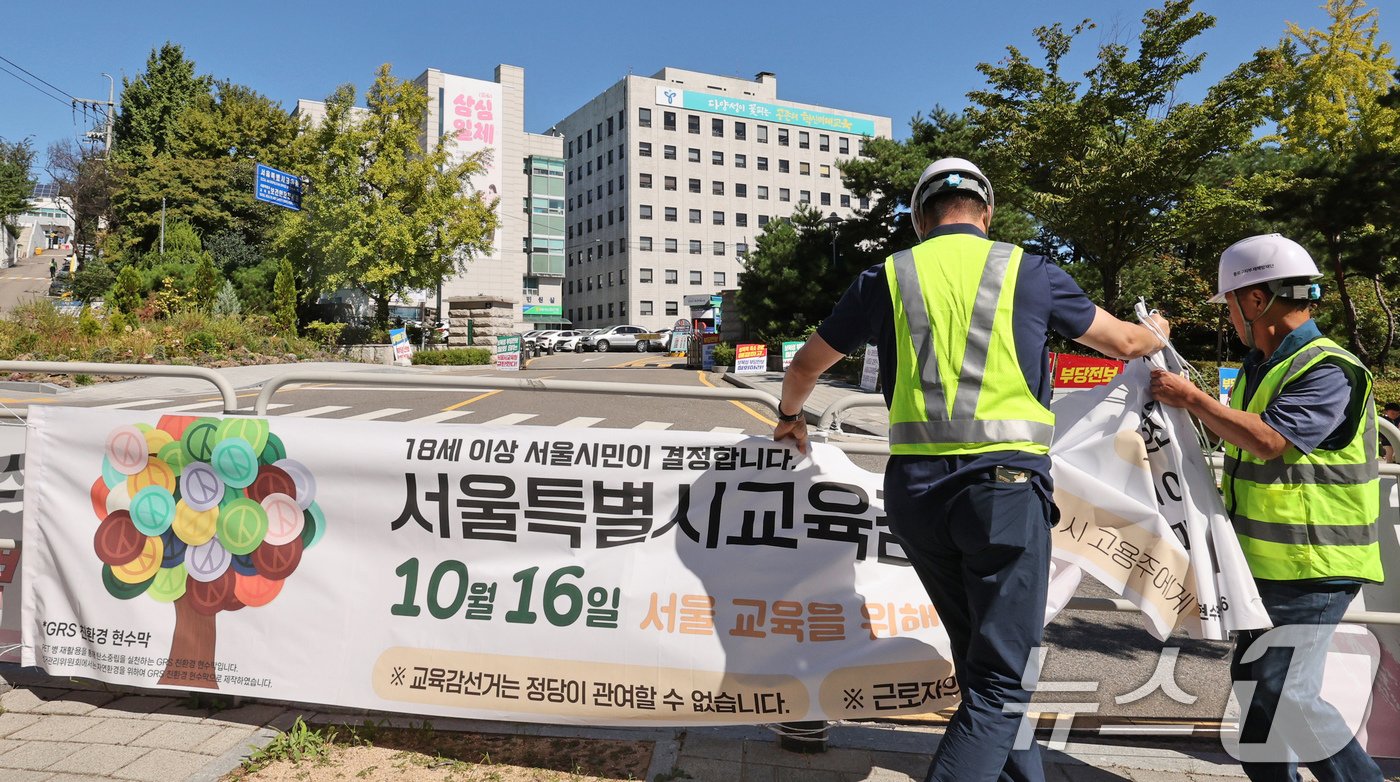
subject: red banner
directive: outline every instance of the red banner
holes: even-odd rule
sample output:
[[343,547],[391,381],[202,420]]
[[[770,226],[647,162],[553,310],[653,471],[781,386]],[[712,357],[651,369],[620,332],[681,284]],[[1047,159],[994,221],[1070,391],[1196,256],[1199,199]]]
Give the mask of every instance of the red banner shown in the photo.
[[1051,354],[1053,378],[1053,387],[1058,388],[1090,388],[1111,382],[1125,367],[1125,363],[1116,360],[1081,356],[1070,354]]

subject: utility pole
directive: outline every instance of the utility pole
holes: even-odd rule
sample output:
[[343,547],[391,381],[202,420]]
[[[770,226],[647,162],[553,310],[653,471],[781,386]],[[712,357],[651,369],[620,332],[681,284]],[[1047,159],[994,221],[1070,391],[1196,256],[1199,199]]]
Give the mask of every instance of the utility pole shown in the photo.
[[[112,76],[106,73],[100,74],[109,79],[109,98],[105,101],[90,99],[76,99],[71,103],[75,109],[81,107],[85,112],[90,108],[95,112],[105,107],[105,118],[104,138],[105,142],[104,159],[109,161],[113,143],[114,113],[114,80]],[[89,137],[96,137],[90,134]]]

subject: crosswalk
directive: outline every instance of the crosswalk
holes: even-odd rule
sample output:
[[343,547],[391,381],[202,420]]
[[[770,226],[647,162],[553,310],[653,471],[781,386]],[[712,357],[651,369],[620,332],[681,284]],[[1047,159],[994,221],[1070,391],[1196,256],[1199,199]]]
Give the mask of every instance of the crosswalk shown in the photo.
[[[446,410],[415,416],[413,409],[389,407],[358,411],[347,405],[326,405],[293,410],[285,410],[293,405],[287,403],[270,403],[267,408],[270,413],[281,410],[280,416],[292,418],[333,418],[341,420],[370,421],[393,419],[398,422],[426,424],[457,422],[474,415],[477,411],[462,409]],[[538,413],[511,413],[484,420],[473,418],[472,422],[495,426],[531,425],[564,428],[621,428],[657,431],[672,429],[674,422],[648,420],[629,425],[610,425],[607,418],[591,416],[578,416],[563,420],[547,420]],[[196,414],[201,412],[216,414],[222,410],[222,401],[204,401],[171,405],[171,400],[155,399],[140,399],[96,405],[99,409],[118,410],[158,410],[164,413]],[[737,427],[715,426],[706,430],[714,433],[743,434],[747,430]]]

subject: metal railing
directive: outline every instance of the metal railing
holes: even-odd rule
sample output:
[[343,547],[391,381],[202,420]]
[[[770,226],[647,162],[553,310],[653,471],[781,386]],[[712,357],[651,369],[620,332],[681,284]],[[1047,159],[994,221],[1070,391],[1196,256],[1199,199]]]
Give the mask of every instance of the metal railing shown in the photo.
[[202,367],[158,365],[118,364],[87,362],[11,361],[0,361],[0,372],[9,372],[56,375],[103,375],[137,377],[177,377],[203,380],[212,384],[218,391],[224,406],[224,412],[234,412],[239,409],[235,389],[228,379],[214,370]]

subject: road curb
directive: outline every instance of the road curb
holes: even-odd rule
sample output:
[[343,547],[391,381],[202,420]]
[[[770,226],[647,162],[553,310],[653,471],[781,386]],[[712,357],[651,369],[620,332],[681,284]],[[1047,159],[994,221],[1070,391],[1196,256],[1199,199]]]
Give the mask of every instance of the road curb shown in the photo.
[[51,383],[39,381],[7,381],[0,381],[0,390],[13,391],[50,395],[62,394],[73,390],[68,388]]

